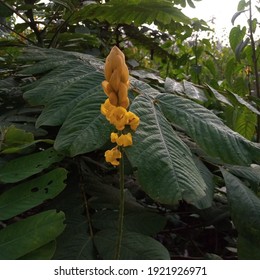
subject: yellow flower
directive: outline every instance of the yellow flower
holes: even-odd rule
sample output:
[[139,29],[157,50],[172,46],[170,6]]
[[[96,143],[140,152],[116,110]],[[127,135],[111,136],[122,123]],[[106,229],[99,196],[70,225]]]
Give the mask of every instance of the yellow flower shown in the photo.
[[127,66],[125,62],[125,57],[123,53],[120,49],[115,46],[111,50],[109,56],[108,54],[105,64],[105,78],[106,80],[102,82],[102,86],[112,105],[124,107],[126,110],[129,105],[128,93],[129,83],[129,72]]
[[119,151],[117,147],[112,148],[114,149],[108,150],[105,152],[105,158],[106,162],[110,163],[115,166],[118,166],[119,164],[119,160],[122,156],[121,152]]
[[128,134],[124,134],[120,135],[116,141],[116,142],[119,146],[128,147],[126,146],[130,146],[134,143],[132,141],[132,137],[131,133],[126,133]]
[[112,131],[110,138],[112,143],[116,143],[118,138],[118,134],[113,132]]
[[132,112],[131,111],[127,112],[128,125],[129,124],[131,128],[131,129],[135,131],[139,125],[140,121],[139,117]]
[[117,133],[112,132],[110,138],[112,143],[117,143],[118,146],[122,146],[124,147],[131,146],[133,144],[132,137],[131,133],[123,134],[122,133],[119,137]]
[[128,123],[127,112],[125,108],[120,106],[121,107],[115,107],[111,112],[109,116],[109,120],[111,124],[113,124],[116,128],[116,129],[121,131],[122,130],[124,129],[126,124]]

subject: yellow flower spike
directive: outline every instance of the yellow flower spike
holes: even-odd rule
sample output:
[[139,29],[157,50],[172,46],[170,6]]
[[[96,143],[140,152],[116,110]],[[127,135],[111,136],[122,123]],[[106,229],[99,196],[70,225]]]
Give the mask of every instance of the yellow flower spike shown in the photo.
[[115,166],[118,166],[119,164],[119,160],[122,156],[121,152],[119,151],[117,147],[114,148],[110,150],[107,150],[105,153],[105,158],[106,162],[110,163]]
[[132,112],[130,110],[128,113],[127,111],[127,116],[126,116],[128,120],[128,124],[130,125],[131,129],[135,131],[139,125],[140,121],[139,117]]
[[132,137],[131,133],[126,133],[128,134],[123,134],[118,137],[116,141],[119,146],[128,147],[126,146],[131,146],[133,144]]

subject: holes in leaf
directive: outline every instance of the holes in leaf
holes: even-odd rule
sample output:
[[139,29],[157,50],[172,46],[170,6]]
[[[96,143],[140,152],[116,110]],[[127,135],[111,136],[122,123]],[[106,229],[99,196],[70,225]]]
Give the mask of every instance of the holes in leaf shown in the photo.
[[39,191],[39,188],[37,187],[35,187],[31,189],[31,192],[35,192]]
[[45,195],[46,194],[47,194],[49,190],[47,189],[49,188],[44,188]]
[[47,184],[48,186],[52,184],[53,182],[53,180],[50,180]]

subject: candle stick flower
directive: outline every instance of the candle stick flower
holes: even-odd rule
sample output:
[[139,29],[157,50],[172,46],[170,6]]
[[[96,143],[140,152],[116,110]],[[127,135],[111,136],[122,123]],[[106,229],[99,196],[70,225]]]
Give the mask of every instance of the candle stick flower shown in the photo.
[[106,100],[101,106],[101,112],[112,125],[117,129],[117,133],[113,132],[111,135],[111,142],[118,145],[112,149],[105,152],[105,160],[115,166],[117,166],[121,163],[119,161],[122,157],[122,148],[133,145],[131,132],[124,133],[124,130],[128,125],[131,130],[136,131],[140,121],[139,117],[132,112],[127,110],[129,106],[128,90],[129,86],[129,72],[125,61],[125,57],[122,51],[114,45],[106,59],[104,71],[105,73],[105,79],[102,83],[103,89],[108,98]]

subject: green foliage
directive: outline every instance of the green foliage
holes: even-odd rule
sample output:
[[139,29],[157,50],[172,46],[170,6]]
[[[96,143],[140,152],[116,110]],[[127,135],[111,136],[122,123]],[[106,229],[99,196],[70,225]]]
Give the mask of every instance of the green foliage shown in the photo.
[[190,22],[189,18],[184,15],[179,9],[173,6],[171,2],[163,0],[150,0],[110,0],[109,2],[103,5],[92,3],[94,4],[86,5],[76,16],[77,18],[84,19],[96,19],[100,21],[107,21],[110,23],[117,24],[122,23],[131,24],[133,21],[136,26],[138,26],[144,23],[150,24],[154,22],[156,24],[160,27],[162,26],[169,25],[173,22],[182,22],[187,24]]
[[[0,175],[0,259],[114,259],[117,236],[120,195],[117,172],[106,163],[103,156],[105,150],[109,148],[109,139],[112,128],[100,112],[100,106],[106,98],[101,86],[104,77],[102,56],[115,44],[124,49],[128,64],[133,68],[129,96],[131,100],[130,110],[140,116],[140,125],[133,136],[134,146],[125,149],[125,215],[121,259],[173,259],[184,256],[208,259],[230,258],[229,248],[238,248],[238,257],[242,259],[259,258],[259,173],[260,145],[254,142],[260,103],[257,97],[251,96],[253,77],[252,72],[253,50],[249,43],[246,27],[235,26],[230,33],[231,49],[221,47],[211,39],[199,39],[198,32],[208,28],[203,20],[190,20],[181,12],[180,7],[194,6],[194,1],[189,0],[163,1],[134,0],[128,1],[110,0],[103,4],[98,1],[91,1],[84,5],[76,0],[56,0],[49,3],[34,2],[30,6],[22,0],[1,3],[0,16],[4,17],[5,36],[0,39],[0,46],[6,46],[0,52],[1,58],[0,105],[1,146]],[[238,5],[238,12],[232,17],[233,24],[241,14],[247,12],[249,1],[241,0]],[[213,248],[210,242],[213,228],[216,239],[221,237],[221,242]],[[49,48],[25,47],[17,60],[20,46],[28,44]],[[22,24],[16,23],[13,17],[14,12],[24,19]],[[252,32],[256,30],[258,20],[252,19]],[[230,214],[238,234],[237,240],[230,220]],[[157,24],[158,30],[144,24]]]
[[[212,162],[247,165],[259,161],[260,149],[258,145],[246,139],[226,126],[221,119],[201,104],[213,101],[231,109],[238,104],[254,116],[259,113],[253,106],[235,94],[230,92],[222,93],[211,87],[198,87],[186,81],[182,83],[167,79],[163,92],[154,89],[145,83],[132,79],[132,91],[139,94],[132,101],[131,110],[141,117],[141,122],[140,126],[134,135],[134,145],[127,149],[127,155],[132,167],[136,172],[137,177],[143,191],[158,203],[176,205],[182,200],[194,205],[198,208],[206,208],[211,207],[215,185],[211,171],[193,155],[193,150],[190,142],[185,142],[179,128],[197,144],[196,152]],[[33,74],[48,68],[48,73],[43,78],[26,88],[25,96],[28,101],[34,104],[45,106],[37,122],[41,126],[41,120],[45,119],[44,125],[61,125],[55,140],[55,146],[59,151],[72,156],[96,151],[101,148],[109,138],[111,127],[104,122],[104,118],[99,111],[100,105],[104,100],[104,95],[99,85],[104,78],[100,71],[102,63],[92,57],[91,63],[84,59],[84,55],[72,54],[65,55],[61,66],[51,64],[48,55],[53,56],[57,51],[44,51],[46,58],[22,72]],[[74,258],[94,258],[93,248],[96,247],[102,258],[112,258],[113,252],[108,253],[106,248],[116,241],[116,235],[110,236],[117,225],[117,212],[112,212],[108,209],[116,209],[119,197],[118,191],[110,190],[106,195],[103,188],[96,199],[93,191],[89,192],[94,196],[89,202],[91,207],[99,211],[87,222],[79,220],[78,226],[73,222],[68,230],[60,240],[66,239],[75,232],[75,227],[84,231],[77,242],[72,240],[70,245],[62,241],[55,257],[69,258],[65,253],[67,246],[74,248],[69,255]],[[140,253],[138,244],[132,242],[132,234],[155,235],[157,230],[149,231],[149,224],[139,229],[137,216],[133,213],[126,214],[125,221],[125,237],[124,241],[133,251],[123,253],[122,258],[134,258],[136,252]],[[93,237],[84,232],[91,227],[101,230]],[[157,249],[154,258],[160,258],[160,248],[155,245]],[[126,204],[131,208],[136,206],[126,199]],[[61,144],[71,138],[70,143],[74,144]],[[77,82],[69,73],[75,73]],[[115,200],[111,200],[111,195],[114,191]],[[48,87],[48,98],[42,94],[46,92]],[[108,131],[100,137],[99,132]],[[149,237],[147,242],[154,240]],[[90,91],[93,86],[96,91]],[[80,253],[84,247],[85,253]],[[38,53],[37,49],[31,51]],[[61,105],[66,110],[61,110]],[[136,226],[132,227],[135,220]],[[90,79],[84,79],[86,75]],[[155,253],[149,252],[151,256]],[[48,108],[57,108],[52,110]]]
[[51,164],[61,160],[64,157],[58,153],[52,148],[47,149],[47,150],[32,154],[14,159],[5,163],[5,164],[1,166],[0,175],[0,182],[7,183],[14,183],[20,181],[40,172],[46,168]]
[[260,225],[259,213],[260,207],[260,201],[258,197],[250,190],[237,178],[233,175],[222,169],[227,188],[227,192],[228,198],[231,208],[231,215],[239,234],[238,239],[238,255],[240,259],[260,259],[260,241],[259,237]]
[[65,169],[59,168],[51,171],[41,176],[31,180],[24,183],[21,183],[3,193],[0,198],[0,208],[1,212],[0,216],[0,220],[7,220],[36,206],[46,201],[55,197],[64,189],[65,185],[63,182],[66,178],[67,173]]
[[[143,92],[144,96],[140,96],[136,98],[131,106],[131,110],[139,116],[143,116],[139,130],[134,135],[133,140],[135,144],[127,150],[127,154],[133,166],[137,168],[139,181],[145,191],[155,200],[167,204],[174,204],[183,199],[198,206],[200,201],[205,195],[206,186],[197,169],[192,159],[192,156],[188,148],[176,134],[160,111],[154,104],[157,101],[148,97],[148,93]],[[210,200],[207,204],[201,207],[208,207],[210,204]],[[191,187],[190,183],[191,179],[193,183]]]
[[54,210],[48,210],[50,211],[43,212],[27,218],[11,225],[0,231],[0,259],[3,260],[9,259],[10,260],[19,258],[37,249],[53,240],[63,231],[65,226],[63,222],[65,218],[62,212],[58,213]]
[[34,152],[35,146],[39,143],[54,143],[49,139],[40,139],[34,140],[35,135],[33,133],[17,128],[13,124],[7,127],[5,126],[6,122],[1,122],[2,140],[2,153],[4,156],[1,161],[0,179],[1,183],[0,206],[0,217],[1,225],[5,226],[0,230],[1,248],[0,259],[49,259],[53,257],[56,247],[55,239],[64,230],[65,226],[63,223],[65,219],[62,212],[58,213],[54,210],[44,211],[40,211],[41,207],[48,201],[52,199],[62,192],[65,187],[65,181],[67,177],[67,171],[63,168],[56,168],[51,170],[51,165],[62,160],[64,156],[57,153],[52,147],[38,152]]

